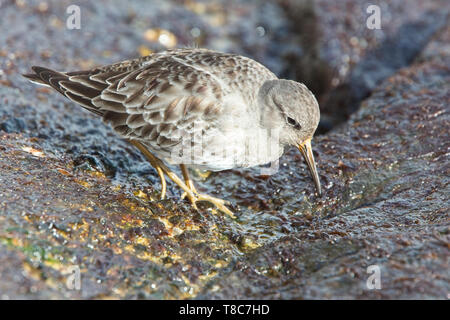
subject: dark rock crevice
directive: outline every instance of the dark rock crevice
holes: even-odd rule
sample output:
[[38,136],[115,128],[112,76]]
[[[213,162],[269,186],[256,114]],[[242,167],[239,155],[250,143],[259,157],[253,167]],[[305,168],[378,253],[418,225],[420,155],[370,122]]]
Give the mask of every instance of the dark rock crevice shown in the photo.
[[448,17],[447,13],[431,11],[422,15],[418,21],[404,24],[395,35],[389,37],[373,50],[368,52],[358,64],[354,66],[345,82],[332,90],[326,93],[322,107],[325,113],[331,115],[333,126],[343,123],[359,108],[360,104],[365,98],[369,97],[373,90],[385,79],[392,75],[401,68],[411,65],[419,54],[426,46],[432,38],[443,26]]
[[413,21],[406,21],[394,34],[387,37],[360,57],[360,61],[352,65],[349,73],[337,87],[332,84],[332,79],[337,76],[339,70],[332,62],[323,58],[323,42],[324,24],[316,12],[321,4],[310,0],[295,1],[285,0],[278,0],[289,21],[292,35],[291,41],[299,47],[300,52],[293,52],[283,55],[287,65],[281,75],[306,84],[316,96],[321,107],[322,115],[318,130],[320,135],[343,123],[358,109],[360,104],[380,83],[398,70],[411,64],[435,34],[444,26],[449,14],[447,9],[439,11],[435,10],[429,10]]

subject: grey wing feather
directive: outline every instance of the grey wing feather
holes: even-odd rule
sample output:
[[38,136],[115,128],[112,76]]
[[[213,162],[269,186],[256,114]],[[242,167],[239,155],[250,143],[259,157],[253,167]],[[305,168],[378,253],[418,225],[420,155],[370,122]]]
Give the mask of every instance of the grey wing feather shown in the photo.
[[[195,68],[166,54],[152,56],[128,61],[87,71],[82,71],[63,73],[41,67],[32,67],[35,74],[23,75],[34,82],[48,85],[67,97],[81,105],[88,110],[102,116],[105,122],[109,123],[121,136],[131,139],[138,139],[155,148],[166,149],[178,143],[193,127],[195,120],[202,117],[213,117],[221,111],[221,101],[223,93],[217,80],[210,72]],[[196,128],[204,131],[208,128]]]

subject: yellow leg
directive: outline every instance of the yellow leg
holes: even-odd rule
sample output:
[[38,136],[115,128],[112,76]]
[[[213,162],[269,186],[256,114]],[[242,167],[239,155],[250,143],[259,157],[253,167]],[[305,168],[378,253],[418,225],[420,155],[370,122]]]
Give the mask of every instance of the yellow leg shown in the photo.
[[[195,187],[192,180],[190,178],[188,170],[184,164],[180,164],[180,168],[182,172],[185,183],[196,196],[198,200],[196,201],[205,201],[209,202],[213,204],[221,211],[227,214],[233,218],[235,218],[233,212],[226,207],[227,202],[224,200],[210,196],[206,194],[199,194]],[[182,197],[186,197],[186,194],[183,194]]]
[[166,181],[162,170],[159,166],[157,167],[156,168],[157,172],[160,178],[161,184],[161,200],[163,200],[165,199],[166,191]]
[[169,169],[157,158],[150,153],[145,146],[143,146],[140,142],[133,140],[129,141],[140,150],[146,157],[154,168],[156,169],[161,180],[162,187],[161,194],[162,200],[165,196],[166,192],[166,181],[164,175],[164,173],[182,189],[187,195],[190,199],[195,197],[188,187]]
[[221,211],[235,218],[234,214],[225,206],[226,202],[221,199],[215,198],[211,196],[203,194],[199,194],[196,190],[191,179],[190,178],[186,167],[183,165],[180,166],[186,183],[185,183],[174,173],[160,160],[150,153],[146,147],[139,142],[134,140],[129,141],[134,145],[145,155],[152,165],[157,170],[162,182],[164,195],[165,195],[166,182],[164,176],[160,173],[164,173],[184,191],[184,195],[187,196],[193,207],[197,210],[196,201],[205,201],[209,202],[213,204]]
[[163,170],[162,169],[155,160],[156,158],[148,152],[146,148],[141,144],[136,141],[130,140],[130,142],[138,148],[147,158],[151,164],[156,170],[160,179],[161,183],[161,197],[160,195],[161,200],[165,200],[167,186],[166,181]]
[[[182,172],[183,177],[185,181],[185,183],[193,193],[197,194],[198,193],[192,181],[189,176],[188,170],[184,164],[180,164],[180,168]],[[183,198],[187,195],[183,194],[182,198]]]

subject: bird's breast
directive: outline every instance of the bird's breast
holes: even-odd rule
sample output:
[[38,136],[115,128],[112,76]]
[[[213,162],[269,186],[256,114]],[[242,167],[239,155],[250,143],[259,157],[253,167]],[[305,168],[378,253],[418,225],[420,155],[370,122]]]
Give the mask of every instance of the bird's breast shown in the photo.
[[164,157],[169,163],[176,164],[185,164],[200,167],[209,170],[217,171],[240,167],[251,167],[265,164],[275,161],[282,155],[284,148],[279,142],[277,131],[265,130],[258,127],[234,127],[230,126],[225,128],[213,128],[205,132],[201,135],[194,136],[189,139],[183,139],[183,142],[172,148],[170,154]]

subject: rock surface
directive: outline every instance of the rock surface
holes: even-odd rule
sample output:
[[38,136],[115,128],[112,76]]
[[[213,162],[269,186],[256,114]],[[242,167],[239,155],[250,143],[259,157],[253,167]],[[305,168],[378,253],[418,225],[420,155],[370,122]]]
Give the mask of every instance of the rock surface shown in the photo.
[[[299,152],[291,149],[281,158],[279,173],[269,177],[260,175],[259,169],[235,170],[196,176],[198,189],[231,200],[237,215],[235,220],[214,211],[205,204],[198,213],[180,199],[179,189],[169,186],[169,200],[159,201],[159,183],[155,173],[140,154],[95,118],[51,91],[28,84],[19,75],[33,65],[45,65],[59,69],[76,69],[116,61],[164,47],[161,41],[152,41],[154,34],[165,34],[165,44],[187,45],[194,40],[207,47],[229,51],[248,52],[280,74],[286,62],[282,56],[274,54],[277,36],[290,28],[285,21],[282,6],[235,1],[224,11],[224,2],[167,1],[157,6],[149,2],[82,2],[82,30],[66,30],[65,11],[70,2],[1,2],[0,30],[5,30],[0,42],[0,292],[2,299],[93,298],[266,298],[270,299],[335,298],[446,298],[450,291],[449,256],[449,184],[450,24],[430,34],[431,40],[410,65],[392,69],[392,75],[370,88],[370,95],[344,125],[314,139],[313,143],[325,194],[320,200],[312,194],[313,186]],[[368,290],[367,266],[378,265],[381,271],[381,290]],[[72,290],[66,282],[77,267],[81,274],[81,290]],[[343,8],[328,11],[327,21],[340,20]],[[358,2],[347,1],[347,9],[358,11]],[[408,22],[411,15],[403,13],[399,27]],[[268,36],[260,36],[262,24]],[[317,15],[325,15],[323,4]]]
[[[436,31],[440,29],[446,21],[450,8],[445,0],[426,1],[416,0],[408,1],[408,6],[401,0],[384,1],[346,0],[338,1],[316,0],[279,0],[287,15],[291,32],[286,34],[279,53],[285,57],[281,75],[304,83],[316,94],[321,106],[321,121],[318,132],[324,132],[348,119],[349,115],[356,110],[363,99],[367,97],[381,82],[401,68],[410,64]],[[370,5],[379,7],[380,29],[368,29],[367,22],[374,11],[366,11]]]

